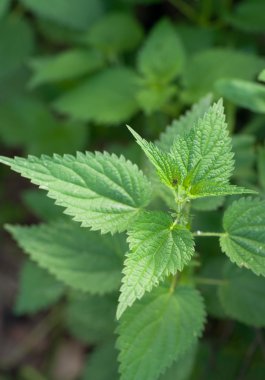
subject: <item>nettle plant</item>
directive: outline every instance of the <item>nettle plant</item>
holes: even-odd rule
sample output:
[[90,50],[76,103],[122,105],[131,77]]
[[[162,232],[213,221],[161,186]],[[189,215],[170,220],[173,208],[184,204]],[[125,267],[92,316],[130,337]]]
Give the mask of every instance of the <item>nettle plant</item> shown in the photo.
[[[118,357],[121,380],[154,380],[159,378],[168,379],[167,374],[175,374],[194,353],[198,339],[202,334],[206,318],[204,300],[197,288],[198,282],[197,269],[201,259],[195,249],[195,238],[214,236],[219,238],[222,251],[229,259],[225,266],[224,280],[219,283],[219,298],[228,316],[257,327],[264,326],[265,307],[259,296],[264,291],[265,261],[265,202],[254,195],[238,199],[229,205],[223,216],[223,232],[193,231],[191,204],[199,198],[206,198],[206,202],[220,202],[220,197],[255,192],[229,183],[234,167],[231,139],[226,125],[223,105],[221,100],[211,106],[209,97],[203,99],[181,118],[168,127],[156,143],[148,142],[129,127],[130,131],[156,170],[151,166],[147,166],[149,178],[134,164],[123,157],[101,152],[59,156],[59,155],[10,159],[2,156],[0,161],[48,192],[48,196],[65,209],[64,213],[69,215],[83,227],[65,218],[38,226],[28,227],[7,225],[7,229],[21,246],[41,268],[45,268],[60,281],[47,298],[56,300],[62,293],[62,283],[73,289],[89,293],[86,308],[82,303],[83,294],[75,295],[67,315],[79,314],[76,319],[72,318],[72,329],[78,332],[78,318],[97,319],[97,334],[102,340],[113,341],[114,329],[118,335],[116,346],[120,352]],[[109,362],[116,362],[112,343],[107,343],[99,353]],[[116,319],[112,313],[117,300],[115,291],[120,287]],[[94,333],[87,331],[88,336],[93,343]],[[155,203],[157,196],[161,197],[165,202]],[[124,267],[121,281],[121,268],[124,257]],[[102,322],[102,318],[109,318],[107,325]],[[154,210],[157,204],[161,204],[161,210]],[[28,268],[26,274],[35,269]]]

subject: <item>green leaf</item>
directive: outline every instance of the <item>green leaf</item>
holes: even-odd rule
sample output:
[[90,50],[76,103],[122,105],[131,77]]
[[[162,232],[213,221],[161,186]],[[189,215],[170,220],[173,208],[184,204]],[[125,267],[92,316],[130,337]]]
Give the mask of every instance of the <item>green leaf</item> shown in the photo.
[[138,106],[136,101],[137,81],[137,75],[131,70],[124,67],[117,67],[115,68],[110,68],[95,75],[73,89],[63,95],[54,102],[54,108],[61,113],[65,113],[76,119],[87,120],[91,120],[97,123],[112,124],[117,124],[130,118],[137,112]]
[[165,131],[160,136],[158,141],[156,142],[159,148],[163,149],[165,151],[169,152],[172,147],[174,140],[178,135],[183,136],[188,133],[193,126],[197,123],[199,119],[203,117],[205,113],[209,108],[211,103],[212,98],[211,94],[202,98],[199,102],[194,104],[190,110],[189,110],[182,116],[178,119],[173,121],[171,125],[167,127]]
[[66,325],[72,335],[83,342],[90,344],[104,341],[112,336],[116,326],[115,321],[116,298],[112,295],[96,296],[86,294],[86,295],[78,294],[80,295],[71,296],[69,301],[68,301],[65,313]]
[[30,227],[15,226],[9,225],[6,228],[24,251],[29,254],[32,260],[36,262],[43,268],[45,268],[58,279],[67,285],[75,289],[81,290],[95,294],[103,294],[117,289],[120,283],[121,259],[126,249],[123,239],[109,236],[100,236],[99,233],[93,232],[80,228],[77,223],[61,221],[53,222],[53,223]]
[[189,197],[194,198],[223,195],[229,194],[244,193],[244,189],[229,184],[229,179],[232,173],[234,166],[231,139],[228,134],[227,126],[225,122],[224,108],[221,100],[214,104],[196,124],[185,137],[177,136],[171,150],[171,155],[175,161],[178,168],[178,183],[184,187]]
[[136,380],[140,379],[149,380],[154,380],[158,379],[159,375],[176,360],[193,347],[202,332],[205,316],[203,303],[200,295],[195,289],[182,286],[178,286],[175,293],[171,293],[166,289],[159,289],[145,297],[126,312],[121,320],[118,330],[119,337],[117,343],[118,348],[120,351],[119,359],[120,363],[121,380]]
[[54,21],[65,26],[79,30],[85,30],[90,24],[96,20],[102,15],[103,11],[103,6],[102,1],[98,0],[76,0],[72,1],[66,0],[19,0],[23,5],[35,14],[40,17],[46,19]]
[[49,197],[56,200],[56,204],[64,207],[66,214],[70,215],[77,221],[81,222],[83,227],[89,227],[93,230],[101,230],[103,234],[109,232],[113,233],[124,231],[143,207],[147,205],[151,198],[151,186],[141,171],[129,161],[122,156],[119,158],[115,155],[97,152],[93,154],[87,151],[86,154],[79,153],[75,156],[67,155],[62,156],[56,155],[52,157],[46,156],[39,158],[31,156],[27,159],[17,157],[13,159],[0,156],[0,162],[10,166],[15,171],[19,172],[23,177],[30,178],[33,183],[39,185],[41,189],[47,190]]
[[175,95],[177,90],[175,86],[167,84],[163,85],[155,85],[144,82],[140,82],[141,86],[137,94],[137,100],[140,106],[144,111],[148,115],[156,111],[163,110],[164,105],[168,103],[171,98]]
[[157,23],[150,33],[145,42],[145,43],[139,52],[137,59],[137,66],[139,71],[145,78],[147,82],[156,83],[168,83],[181,73],[185,62],[185,56],[182,44],[173,25],[167,20],[163,19]]
[[1,20],[0,27],[0,55],[1,59],[0,66],[0,80],[8,76],[10,76],[23,65],[24,62],[33,51],[34,42],[32,30],[26,21],[17,17],[13,15],[13,17],[9,17]]
[[19,290],[15,305],[15,312],[18,314],[28,314],[34,313],[47,308],[57,302],[64,292],[64,285],[60,282],[55,279],[49,272],[39,267],[39,266],[28,260],[24,264],[20,276]]
[[246,31],[250,33],[254,33],[265,32],[265,3],[262,1],[256,1],[252,0],[250,1],[242,1],[236,5],[233,14],[228,16],[226,19],[235,27],[241,30]]
[[265,69],[263,70],[262,71],[259,75],[258,80],[264,82],[265,82]]
[[215,83],[220,79],[227,78],[251,80],[264,68],[265,64],[264,60],[258,56],[251,54],[227,49],[215,48],[213,49],[205,50],[193,56],[186,66],[186,70],[183,74],[183,84],[187,91],[183,95],[186,101],[191,102],[195,101],[206,94],[215,90]]
[[85,74],[91,73],[101,68],[104,64],[103,57],[98,51],[91,49],[73,49],[54,55],[34,58],[30,60],[29,64],[33,71],[33,75],[30,81],[30,86],[35,87],[41,84],[66,80],[79,77]]
[[140,215],[128,232],[128,239],[130,250],[124,263],[125,267],[123,271],[124,276],[122,280],[121,292],[117,314],[118,319],[128,306],[132,305],[136,299],[142,298],[145,293],[151,291],[154,286],[158,286],[161,281],[167,276],[176,274],[177,271],[182,271],[183,267],[189,262],[194,252],[194,243],[192,235],[190,231],[178,225],[174,226],[172,218],[165,213],[159,212],[151,212]]
[[220,242],[222,250],[230,259],[234,263],[241,267],[245,267],[251,270],[256,274],[265,276],[265,206],[265,202],[257,199],[245,198],[235,202],[225,211],[223,221],[223,226],[226,233],[220,238]]
[[255,83],[249,81],[241,80],[222,79],[216,82],[216,87],[217,91],[224,97],[230,101],[238,106],[248,109],[254,112],[265,113],[265,86],[261,84]]
[[223,306],[228,315],[237,320],[251,326],[261,327],[265,327],[265,279],[261,277],[258,277],[249,271],[242,269],[230,264],[225,267],[224,274],[224,278],[226,281],[225,285],[220,286],[219,291],[219,295]]
[[143,36],[143,31],[141,26],[132,14],[121,12],[115,12],[107,14],[96,23],[92,27],[84,36],[82,41],[102,51],[109,59],[113,59],[120,53],[130,51],[136,48],[139,44]]
[[0,135],[6,145],[13,147],[23,147],[26,153],[35,155],[59,153],[74,153],[78,150],[83,149],[88,139],[88,128],[83,124],[71,121],[62,121],[55,118],[45,104],[35,98],[24,96],[14,96],[8,101],[2,102],[0,106]]
[[184,136],[177,134],[171,149],[170,153],[166,153],[152,143],[150,143],[143,139],[134,131],[130,127],[129,129],[149,159],[156,168],[160,179],[164,184],[184,194],[186,198],[194,198],[232,194],[241,194],[247,192],[252,193],[253,191],[230,185],[228,182],[234,168],[234,164],[231,139],[228,134],[222,101],[221,100],[208,109],[203,118],[199,119],[190,131]]
[[86,361],[83,376],[80,378],[83,380],[89,380],[93,379],[98,380],[116,380],[119,378],[118,371],[118,366],[117,359],[118,353],[115,347],[115,340],[110,340],[96,348],[93,352],[88,354]]
[[225,198],[222,196],[218,196],[220,197],[212,197],[198,198],[193,200],[191,204],[192,208],[199,211],[210,211],[215,210],[222,206],[224,204]]
[[145,153],[146,155],[157,170],[157,174],[163,183],[170,187],[175,187],[174,182],[178,177],[178,169],[174,160],[170,155],[164,152],[151,142],[149,143],[131,128],[128,126],[129,131],[132,133],[136,140],[136,141]]

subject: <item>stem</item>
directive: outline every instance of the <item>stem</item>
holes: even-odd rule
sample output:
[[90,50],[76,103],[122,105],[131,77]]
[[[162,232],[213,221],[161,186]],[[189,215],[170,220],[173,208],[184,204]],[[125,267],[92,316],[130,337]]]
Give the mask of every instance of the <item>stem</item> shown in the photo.
[[195,280],[195,282],[200,283],[198,284],[212,285],[216,286],[223,285],[227,284],[227,281],[223,280],[208,278],[196,277]]
[[203,232],[198,230],[198,231],[191,233],[194,235],[192,236],[202,237],[213,236],[220,237],[226,235],[226,233],[212,232]]

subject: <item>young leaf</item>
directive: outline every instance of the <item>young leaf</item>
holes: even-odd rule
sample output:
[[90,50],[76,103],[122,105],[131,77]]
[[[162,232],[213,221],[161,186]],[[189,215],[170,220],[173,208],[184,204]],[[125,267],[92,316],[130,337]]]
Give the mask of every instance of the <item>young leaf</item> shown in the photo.
[[178,172],[178,168],[173,158],[168,154],[159,149],[157,146],[152,143],[148,142],[144,139],[137,133],[133,129],[128,126],[129,131],[132,133],[136,140],[136,141],[145,153],[146,155],[155,167],[157,169],[157,173],[163,183],[170,187],[174,187],[174,180],[178,178],[179,174]]
[[87,152],[85,154],[79,153],[75,156],[66,155],[62,156],[56,155],[52,157],[44,156],[38,158],[31,156],[26,159],[17,157],[13,159],[0,156],[0,162],[6,164],[26,178],[30,178],[33,183],[48,191],[48,196],[56,200],[56,204],[65,207],[65,213],[72,216],[74,220],[81,222],[83,227],[89,227],[93,230],[99,230],[103,233],[109,232],[113,233],[124,231],[139,212],[139,210],[147,205],[151,198],[151,187],[145,176],[130,161],[126,161],[122,155],[119,159],[116,155],[98,152],[94,154]]
[[115,320],[116,296],[110,295],[105,295],[100,297],[93,295],[86,294],[84,295],[81,294],[77,295],[72,295],[68,301],[65,313],[66,326],[72,335],[83,342],[91,344],[93,343],[102,342],[112,337],[115,329]]
[[251,270],[256,274],[265,276],[265,202],[257,199],[244,198],[235,202],[225,211],[223,221],[223,226],[226,233],[220,238],[220,242],[222,250],[230,259],[234,263],[241,267],[243,266]]
[[66,0],[42,0],[38,1],[32,0],[19,0],[23,5],[35,14],[40,17],[46,19],[51,20],[57,23],[74,29],[81,30],[85,30],[89,25],[100,17],[103,12],[103,5],[101,0],[89,0],[89,2],[86,0],[76,0],[72,1]]
[[121,263],[121,259],[126,249],[123,239],[109,236],[100,236],[99,233],[89,231],[81,228],[76,224],[72,222],[58,221],[50,224],[30,227],[15,226],[7,225],[7,229],[25,252],[42,267],[45,268],[58,279],[72,288],[89,292],[95,294],[111,292],[118,288],[120,281]]
[[24,263],[20,276],[19,290],[15,305],[15,312],[18,314],[34,313],[49,307],[56,302],[62,295],[64,291],[64,285],[48,272],[32,262],[28,260]]
[[83,121],[91,120],[97,123],[117,124],[132,117],[138,111],[138,106],[136,100],[137,82],[138,76],[131,70],[124,67],[108,68],[88,79],[67,93],[64,94],[54,102],[54,108],[61,113],[65,113],[76,119],[85,120]]
[[205,113],[209,108],[211,103],[212,98],[211,94],[202,98],[199,102],[194,104],[190,110],[189,110],[182,116],[178,120],[174,120],[172,124],[166,128],[165,132],[161,133],[159,140],[156,142],[157,146],[165,151],[169,152],[172,147],[173,143],[175,139],[178,135],[183,136],[188,133],[193,126],[197,123],[199,119],[203,117]]
[[181,42],[173,25],[167,20],[163,20],[155,25],[138,55],[137,64],[139,72],[145,77],[148,82],[161,83],[167,83],[174,79],[183,69],[185,58],[184,50]]
[[121,320],[118,330],[119,337],[117,343],[118,348],[120,351],[119,359],[120,363],[121,380],[136,380],[140,379],[149,380],[154,380],[158,379],[159,375],[176,360],[193,346],[202,332],[205,316],[203,301],[200,295],[195,289],[183,286],[178,286],[175,292],[171,293],[166,289],[159,289],[143,298],[140,302],[135,303],[131,309],[128,309]]
[[171,151],[171,155],[175,161],[179,171],[179,184],[183,185],[189,197],[194,198],[231,194],[251,192],[235,186],[230,185],[228,182],[234,168],[233,154],[231,151],[232,146],[225,121],[224,108],[221,100],[212,106],[190,131],[185,137],[179,136],[176,138]]
[[117,313],[117,318],[119,318],[128,306],[132,305],[136,299],[141,299],[146,292],[150,292],[154,286],[156,286],[167,276],[182,270],[184,266],[189,262],[194,252],[194,242],[190,231],[178,225],[173,226],[172,218],[167,214],[160,212],[150,212],[142,215],[136,220],[133,226],[128,232],[128,240],[131,252],[127,254],[125,262],[124,275],[122,282],[121,291]]
[[91,49],[73,49],[54,55],[31,59],[29,64],[34,73],[30,81],[31,88],[41,84],[66,80],[79,77],[85,74],[91,73],[102,67],[104,63],[102,55],[98,51]]
[[227,314],[239,321],[251,326],[261,327],[265,327],[265,279],[262,277],[258,277],[249,271],[239,268],[231,264],[225,267],[224,274],[224,279],[227,283],[219,287],[219,293],[222,304]]
[[121,12],[111,12],[113,13],[108,13],[104,16],[96,23],[92,27],[83,37],[82,41],[102,51],[109,59],[113,59],[120,53],[133,50],[138,46],[143,36],[143,31],[141,26],[132,14]]

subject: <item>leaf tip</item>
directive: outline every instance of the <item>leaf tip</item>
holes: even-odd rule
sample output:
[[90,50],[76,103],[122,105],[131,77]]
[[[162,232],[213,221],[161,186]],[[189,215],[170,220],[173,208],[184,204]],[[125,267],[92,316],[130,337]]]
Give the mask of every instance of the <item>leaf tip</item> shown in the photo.
[[0,156],[0,163],[2,163],[2,164],[10,166],[12,163],[13,159],[8,157],[2,156]]

